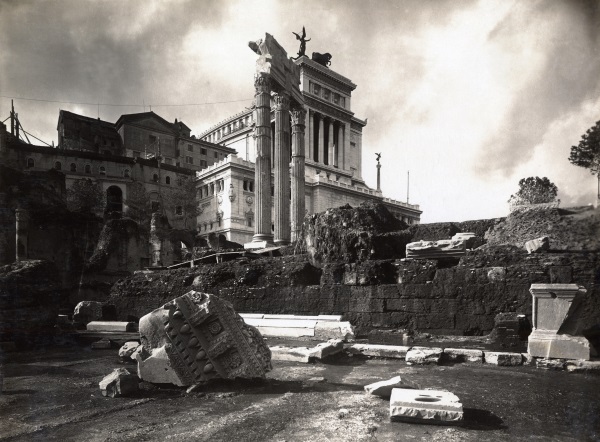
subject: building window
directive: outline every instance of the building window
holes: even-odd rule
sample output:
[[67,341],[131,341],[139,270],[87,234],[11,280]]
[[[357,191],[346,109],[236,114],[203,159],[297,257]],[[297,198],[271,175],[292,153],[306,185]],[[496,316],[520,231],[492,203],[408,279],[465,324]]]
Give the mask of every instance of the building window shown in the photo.
[[133,151],[133,157],[135,158],[139,158],[141,154],[141,152],[137,151]]
[[130,176],[130,170],[128,169],[124,169],[123,174],[123,175],[125,178],[129,178]]
[[251,180],[249,181],[249,185],[248,187],[250,192],[254,192],[254,184],[253,180]]
[[166,176],[165,181],[166,185],[170,185],[171,183],[171,178],[168,176]]
[[318,95],[320,95],[321,89],[319,85],[314,83],[312,83],[313,87],[313,94]]
[[27,161],[27,168],[33,168],[35,164],[34,159],[32,158],[28,158]]
[[157,137],[153,135],[149,135],[149,141],[150,145],[154,144],[157,140]]
[[352,147],[356,147],[356,143],[354,142],[350,142],[350,146]]
[[204,168],[206,168],[208,165],[206,160],[200,160],[200,166]]
[[153,174],[153,180],[154,182],[158,182],[159,181],[159,177],[158,174]]
[[188,143],[187,149],[189,152],[193,152],[193,145],[189,144]]
[[252,227],[253,226],[252,219],[253,218],[249,217],[247,219],[247,225],[248,227]]
[[77,170],[77,165],[75,163],[71,163],[70,166],[70,171],[72,172],[76,172]]
[[186,156],[186,163],[189,164],[193,164],[193,158],[190,156]]
[[201,154],[203,155],[207,155],[207,149],[203,148],[201,148]]
[[158,201],[152,201],[151,204],[151,209],[152,213],[158,212],[160,207],[160,205]]
[[243,190],[246,191],[248,190],[248,182],[249,181],[245,180],[243,182]]
[[56,161],[58,162],[55,162],[54,168],[57,170],[61,170],[62,169],[62,165],[60,161]]
[[84,170],[86,174],[91,174],[91,165],[87,164],[86,166],[85,164],[85,168]]
[[218,158],[219,155],[218,152],[214,152],[214,158]]
[[100,166],[99,170],[99,174],[102,175],[106,175],[106,168],[104,166]]
[[181,206],[176,206],[175,210],[175,214],[179,216],[183,215],[183,207]]

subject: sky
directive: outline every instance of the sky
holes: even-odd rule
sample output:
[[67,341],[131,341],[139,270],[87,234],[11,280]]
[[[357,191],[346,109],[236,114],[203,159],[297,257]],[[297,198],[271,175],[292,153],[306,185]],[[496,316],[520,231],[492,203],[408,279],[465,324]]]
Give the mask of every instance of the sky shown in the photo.
[[423,222],[456,221],[507,216],[509,196],[517,191],[520,178],[544,175],[557,185],[562,207],[595,203],[597,183],[588,170],[569,164],[569,150],[600,117],[600,0],[327,0],[213,0],[96,0],[0,0],[0,121],[9,116],[11,97],[24,129],[48,143],[56,143],[58,114],[62,109],[114,122],[123,114],[152,110],[171,122],[180,118],[197,134],[252,104],[256,55],[247,46],[270,32],[292,57],[298,50],[297,34],[305,25],[308,41],[306,52],[332,53],[331,69],[351,79],[357,86],[352,96],[352,112],[369,122],[363,131],[363,177],[369,186],[376,187],[376,152],[382,152],[381,186],[385,196],[421,206]]

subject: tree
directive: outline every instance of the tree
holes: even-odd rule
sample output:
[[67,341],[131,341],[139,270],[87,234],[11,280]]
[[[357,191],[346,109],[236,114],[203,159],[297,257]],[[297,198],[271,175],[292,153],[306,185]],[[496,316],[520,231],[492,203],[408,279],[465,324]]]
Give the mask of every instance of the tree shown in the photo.
[[174,188],[168,195],[165,202],[168,208],[172,211],[174,215],[178,216],[182,215],[184,218],[184,226],[187,226],[187,222],[198,215],[198,208],[196,196],[196,189],[194,180],[190,178],[181,178],[181,182],[178,182],[178,187]]
[[102,209],[105,204],[105,196],[99,183],[95,183],[90,179],[80,179],[73,182],[72,186],[67,191],[67,206],[70,211],[91,213]]
[[537,177],[527,177],[529,178],[524,178],[519,181],[519,191],[510,197],[509,203],[517,205],[526,204],[534,204],[547,203],[556,201],[558,190],[555,184],[553,183],[546,177],[541,178]]
[[147,224],[150,219],[150,197],[143,183],[139,182],[133,182],[128,189],[126,202],[128,209],[128,216],[140,224]]
[[595,125],[588,129],[581,139],[577,146],[572,146],[571,149],[569,160],[572,164],[589,169],[592,174],[597,176],[598,180],[598,199],[600,199],[600,121],[597,121]]

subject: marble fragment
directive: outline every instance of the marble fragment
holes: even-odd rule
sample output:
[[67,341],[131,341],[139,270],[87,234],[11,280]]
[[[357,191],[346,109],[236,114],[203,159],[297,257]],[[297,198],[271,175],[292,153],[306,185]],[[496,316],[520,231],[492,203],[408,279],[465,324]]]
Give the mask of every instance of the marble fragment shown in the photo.
[[401,376],[397,376],[390,379],[377,382],[370,384],[365,386],[364,389],[367,394],[379,396],[386,399],[390,398],[393,388],[421,389],[419,385],[401,378]]
[[439,364],[443,350],[442,348],[416,347],[412,347],[406,354],[405,360],[408,364],[427,365],[435,365]]
[[121,361],[128,362],[132,360],[132,356],[136,350],[140,347],[140,343],[136,341],[129,341],[124,344],[119,350],[118,354]]
[[456,424],[462,422],[463,418],[463,407],[457,396],[452,393],[444,391],[428,390],[420,390],[393,388],[390,400],[390,418],[394,421],[400,421],[424,423],[451,424]]
[[99,383],[99,387],[103,396],[106,396],[114,398],[124,396],[128,396],[138,391],[139,385],[139,380],[138,376],[131,374],[126,368],[119,368],[103,378]]
[[493,352],[486,351],[484,354],[485,363],[490,365],[507,366],[518,366],[523,364],[523,357],[521,353],[497,352]]
[[231,379],[238,378],[264,378],[267,371],[271,369],[271,352],[257,329],[247,324],[233,309],[232,305],[214,295],[192,290],[148,314],[141,319],[139,327],[143,350],[137,356],[139,374],[142,379],[157,383],[171,383],[182,386],[188,386],[215,378]]

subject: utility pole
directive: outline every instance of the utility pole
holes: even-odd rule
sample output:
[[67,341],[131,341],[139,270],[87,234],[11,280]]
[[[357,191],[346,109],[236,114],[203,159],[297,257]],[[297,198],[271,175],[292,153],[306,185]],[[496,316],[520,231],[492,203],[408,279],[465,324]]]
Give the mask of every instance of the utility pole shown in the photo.
[[15,126],[14,107],[14,102],[15,101],[11,100],[11,110],[10,114],[11,122],[11,135],[15,136]]

